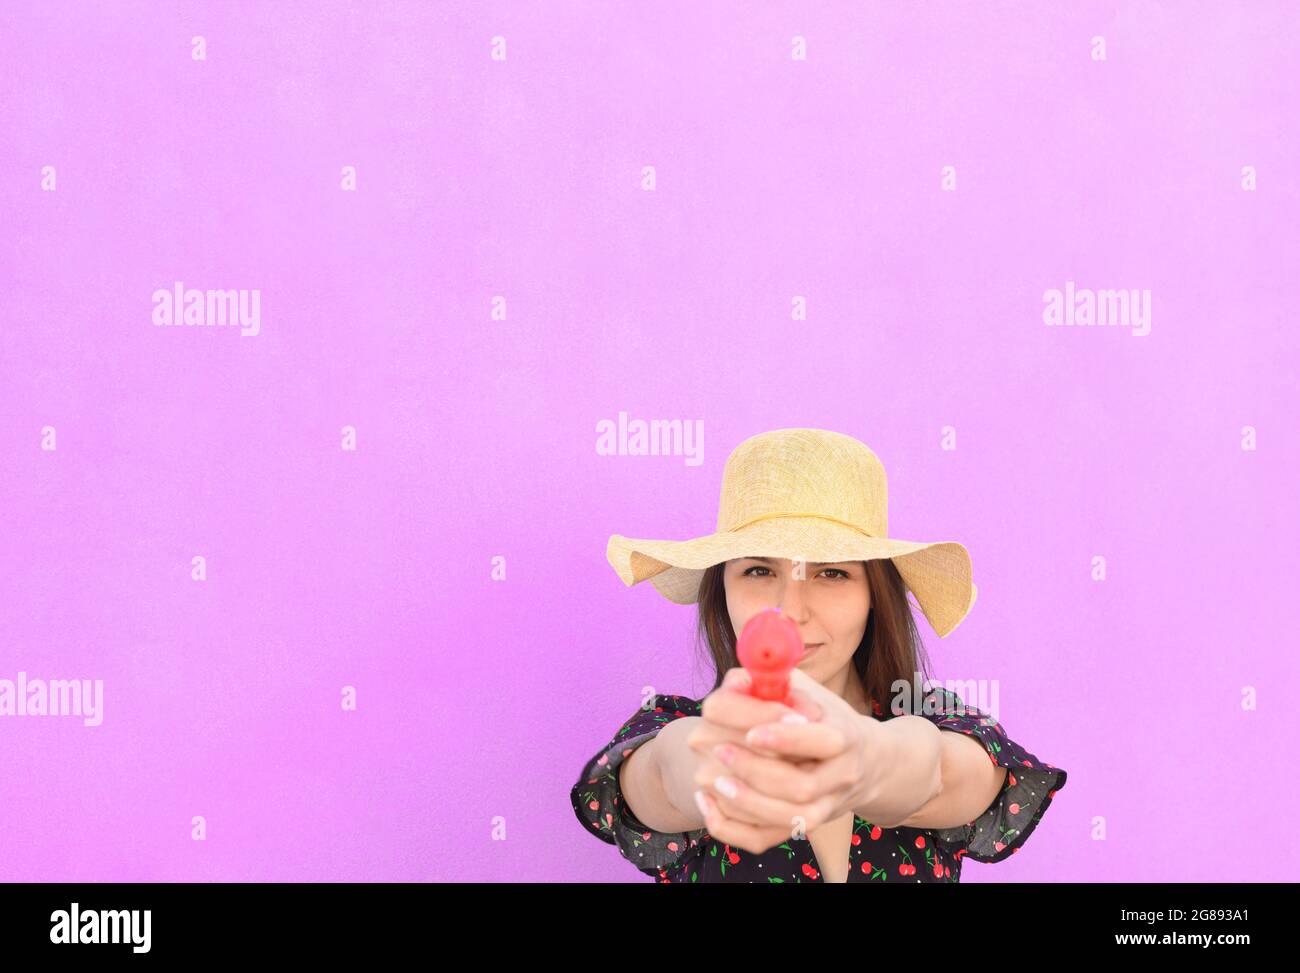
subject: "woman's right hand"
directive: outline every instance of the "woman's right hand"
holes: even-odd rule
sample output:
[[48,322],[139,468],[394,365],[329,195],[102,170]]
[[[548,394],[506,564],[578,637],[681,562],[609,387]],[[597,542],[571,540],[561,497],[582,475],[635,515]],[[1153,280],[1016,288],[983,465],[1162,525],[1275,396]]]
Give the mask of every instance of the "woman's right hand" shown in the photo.
[[751,677],[743,667],[734,667],[725,674],[720,686],[702,700],[700,720],[686,740],[691,749],[703,755],[712,756],[712,748],[724,742],[732,742],[762,755],[777,756],[774,751],[760,749],[746,742],[746,736],[751,727],[764,723],[777,722],[796,713],[809,721],[821,718],[821,707],[800,690],[792,691],[790,702],[795,704],[793,708],[780,702],[759,699],[750,693]]
[[[821,718],[821,706],[801,691],[794,690],[789,699],[793,707],[780,702],[762,700],[750,694],[750,676],[741,666],[727,672],[720,687],[703,700],[700,716],[685,741],[698,758],[693,781],[706,797],[713,795],[715,778],[728,775],[728,768],[713,754],[714,747],[726,743],[762,756],[781,758],[781,754],[746,743],[746,735],[753,726],[781,721],[785,718],[815,720]],[[736,818],[743,823],[759,828],[765,839],[771,838],[770,848],[791,837],[791,828],[771,828],[759,822]],[[717,813],[717,801],[707,801],[712,813]]]

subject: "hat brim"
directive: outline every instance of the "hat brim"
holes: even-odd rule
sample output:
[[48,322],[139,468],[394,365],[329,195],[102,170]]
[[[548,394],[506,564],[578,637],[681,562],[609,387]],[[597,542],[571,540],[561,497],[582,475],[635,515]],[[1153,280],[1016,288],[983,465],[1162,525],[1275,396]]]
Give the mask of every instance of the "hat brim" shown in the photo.
[[974,605],[977,595],[968,551],[961,543],[948,541],[926,542],[872,537],[845,525],[815,517],[793,517],[758,522],[736,532],[721,532],[684,541],[634,539],[615,534],[608,539],[607,559],[628,588],[649,579],[660,594],[676,604],[695,604],[700,582],[706,568],[734,558],[764,556],[826,563],[891,558],[923,614],[940,639],[954,631]]

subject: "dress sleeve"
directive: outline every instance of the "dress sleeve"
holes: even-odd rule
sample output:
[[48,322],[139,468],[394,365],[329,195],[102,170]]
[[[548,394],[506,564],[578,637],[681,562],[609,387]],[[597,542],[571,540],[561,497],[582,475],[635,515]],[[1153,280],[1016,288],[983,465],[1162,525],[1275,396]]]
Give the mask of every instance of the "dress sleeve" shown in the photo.
[[705,833],[705,829],[678,833],[658,832],[645,825],[635,817],[622,799],[618,776],[619,767],[636,748],[654,738],[665,725],[681,717],[698,715],[699,703],[685,696],[655,695],[647,708],[641,708],[626,721],[607,745],[587,762],[571,792],[571,801],[575,813],[585,828],[603,841],[617,846],[625,859],[647,874],[657,878],[660,871],[676,864],[687,855]]
[[982,743],[991,762],[1008,770],[1002,791],[985,812],[968,824],[934,831],[936,839],[956,855],[987,863],[999,862],[1020,850],[1067,779],[1066,771],[1041,761],[1009,738],[1001,724],[991,715],[963,703],[960,697],[946,689],[933,689],[927,699],[922,716],[934,722],[941,729],[959,732],[973,737]]

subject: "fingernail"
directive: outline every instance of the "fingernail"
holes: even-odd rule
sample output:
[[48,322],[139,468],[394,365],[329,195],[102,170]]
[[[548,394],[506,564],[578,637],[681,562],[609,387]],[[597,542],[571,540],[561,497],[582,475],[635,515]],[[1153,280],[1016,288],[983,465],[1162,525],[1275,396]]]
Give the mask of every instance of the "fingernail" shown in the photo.
[[807,717],[800,713],[794,712],[795,713],[788,714],[782,717],[781,722],[789,724],[799,724],[809,722]]
[[709,811],[708,805],[701,791],[696,789],[694,792],[694,798],[699,808],[702,815],[707,818]]
[[756,727],[748,731],[746,739],[751,743],[758,745],[766,745],[773,742],[773,735],[770,729],[763,727]]
[[718,759],[725,764],[730,765],[733,763],[735,752],[733,747],[728,744],[723,744],[715,747],[713,752]]
[[714,785],[716,789],[726,797],[734,799],[737,795],[737,789],[731,778],[725,776],[721,776],[715,779]]

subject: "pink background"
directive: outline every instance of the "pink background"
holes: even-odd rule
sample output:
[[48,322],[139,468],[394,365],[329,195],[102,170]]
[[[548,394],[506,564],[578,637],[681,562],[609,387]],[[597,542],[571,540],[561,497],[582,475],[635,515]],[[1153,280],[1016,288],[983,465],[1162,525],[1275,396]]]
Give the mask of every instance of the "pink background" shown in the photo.
[[[966,543],[981,597],[948,640],[917,619],[940,678],[999,680],[1002,721],[1014,740],[1071,775],[1022,853],[996,865],[968,864],[962,880],[1281,880],[1294,878],[1296,625],[1297,335],[1295,319],[1298,15],[1294,3],[719,4],[146,3],[6,4],[0,14],[0,510],[0,677],[104,679],[105,720],[0,717],[0,878],[8,880],[647,880],[578,823],[567,801],[580,769],[640,703],[643,686],[700,697],[708,681],[691,656],[692,610],[620,582],[603,557],[609,534],[681,539],[711,532],[726,454],[748,435],[793,425],[835,429],[868,442],[889,471],[893,537]],[[151,324],[151,293],[178,280],[197,288],[261,289],[261,335]],[[1066,284],[1152,290],[1152,330],[1045,327],[1042,294]],[[619,415],[705,421],[703,466],[672,456],[597,456],[595,425]],[[340,450],[342,426],[358,427],[358,451]],[[357,192],[339,190],[343,165],[357,167]],[[190,580],[193,555],[208,558],[208,581]],[[790,60],[793,35],[807,37],[808,61]],[[358,711],[339,708],[342,686],[357,687]],[[207,841],[190,840],[191,816],[206,816]],[[808,298],[808,321],[790,320],[794,295]],[[945,165],[957,167],[957,192],[939,190]],[[1240,709],[1243,686],[1257,687],[1258,711]],[[641,166],[656,166],[657,190],[641,190]],[[1243,165],[1258,169],[1258,190],[1241,190]],[[191,36],[205,36],[207,61],[191,60]],[[1241,450],[1245,425],[1258,429],[1258,451]],[[57,428],[57,451],[39,448],[45,425]],[[1107,558],[1107,581],[1090,580],[1095,555]],[[507,298],[507,320],[489,317],[494,295]],[[1106,37],[1107,61],[1092,60],[1092,36]]]

